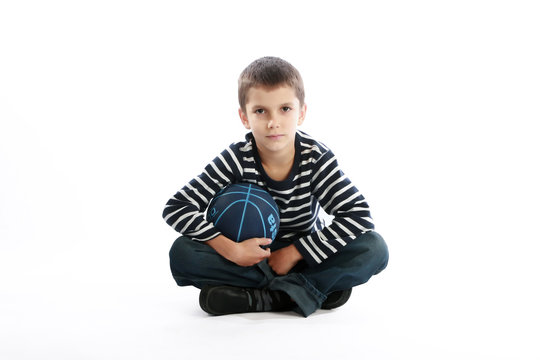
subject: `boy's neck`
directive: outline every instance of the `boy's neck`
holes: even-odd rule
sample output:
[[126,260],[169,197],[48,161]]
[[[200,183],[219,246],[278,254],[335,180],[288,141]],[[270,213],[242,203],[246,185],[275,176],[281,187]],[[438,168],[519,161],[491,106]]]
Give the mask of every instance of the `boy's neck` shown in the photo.
[[262,152],[258,149],[262,165],[265,171],[269,177],[276,181],[281,181],[286,179],[290,173],[294,163],[295,153],[295,149],[293,145],[292,150],[283,151],[282,153],[266,153]]

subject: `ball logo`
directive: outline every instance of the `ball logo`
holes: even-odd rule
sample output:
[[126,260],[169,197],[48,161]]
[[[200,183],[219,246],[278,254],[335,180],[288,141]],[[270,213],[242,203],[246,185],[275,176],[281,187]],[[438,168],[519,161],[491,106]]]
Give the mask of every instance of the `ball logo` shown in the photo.
[[271,214],[270,214],[267,219],[270,226],[271,238],[274,239],[277,233],[277,226],[276,221],[273,215]]

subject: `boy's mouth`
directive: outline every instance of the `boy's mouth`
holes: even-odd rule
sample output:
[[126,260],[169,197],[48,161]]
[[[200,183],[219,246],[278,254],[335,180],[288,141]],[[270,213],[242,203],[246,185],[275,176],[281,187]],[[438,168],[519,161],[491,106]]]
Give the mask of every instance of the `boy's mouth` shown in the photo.
[[277,134],[275,135],[269,135],[266,137],[272,140],[278,140],[284,136],[285,135]]

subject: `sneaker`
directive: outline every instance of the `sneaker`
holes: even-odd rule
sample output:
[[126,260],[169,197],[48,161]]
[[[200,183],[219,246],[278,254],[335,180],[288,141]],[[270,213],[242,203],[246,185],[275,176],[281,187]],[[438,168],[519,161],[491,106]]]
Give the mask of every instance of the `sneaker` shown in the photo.
[[352,291],[352,289],[346,289],[348,290],[337,291],[333,292],[328,295],[326,300],[325,300],[321,306],[321,309],[327,309],[325,310],[333,309],[339,307],[343,305],[347,302],[351,295]]
[[292,310],[294,304],[287,294],[281,291],[275,291],[264,288],[260,289],[236,287],[232,286],[221,285],[217,286],[206,286],[201,290],[199,300],[200,307],[206,312],[212,315],[222,315],[238,313],[273,311],[285,311]]

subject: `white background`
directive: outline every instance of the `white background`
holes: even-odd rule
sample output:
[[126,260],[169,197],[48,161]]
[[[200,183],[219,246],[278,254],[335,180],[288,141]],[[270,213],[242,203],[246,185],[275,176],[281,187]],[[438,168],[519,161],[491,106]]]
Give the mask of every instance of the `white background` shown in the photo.
[[[3,1],[0,6],[0,357],[4,359],[238,359],[303,358],[314,359],[540,359],[537,342],[540,325],[538,204],[540,200],[538,158],[540,79],[540,13],[535,1],[287,1]],[[245,66],[264,55],[280,56],[294,64],[304,76],[308,117],[301,128],[334,149],[343,168],[370,203],[376,226],[389,245],[391,257],[388,269],[354,291],[348,304],[334,311],[319,311],[306,320],[292,313],[209,317],[199,309],[196,288],[177,288],[168,271],[168,249],[177,235],[160,217],[165,202],[229,143],[243,139],[244,131],[237,114],[236,79]]]

